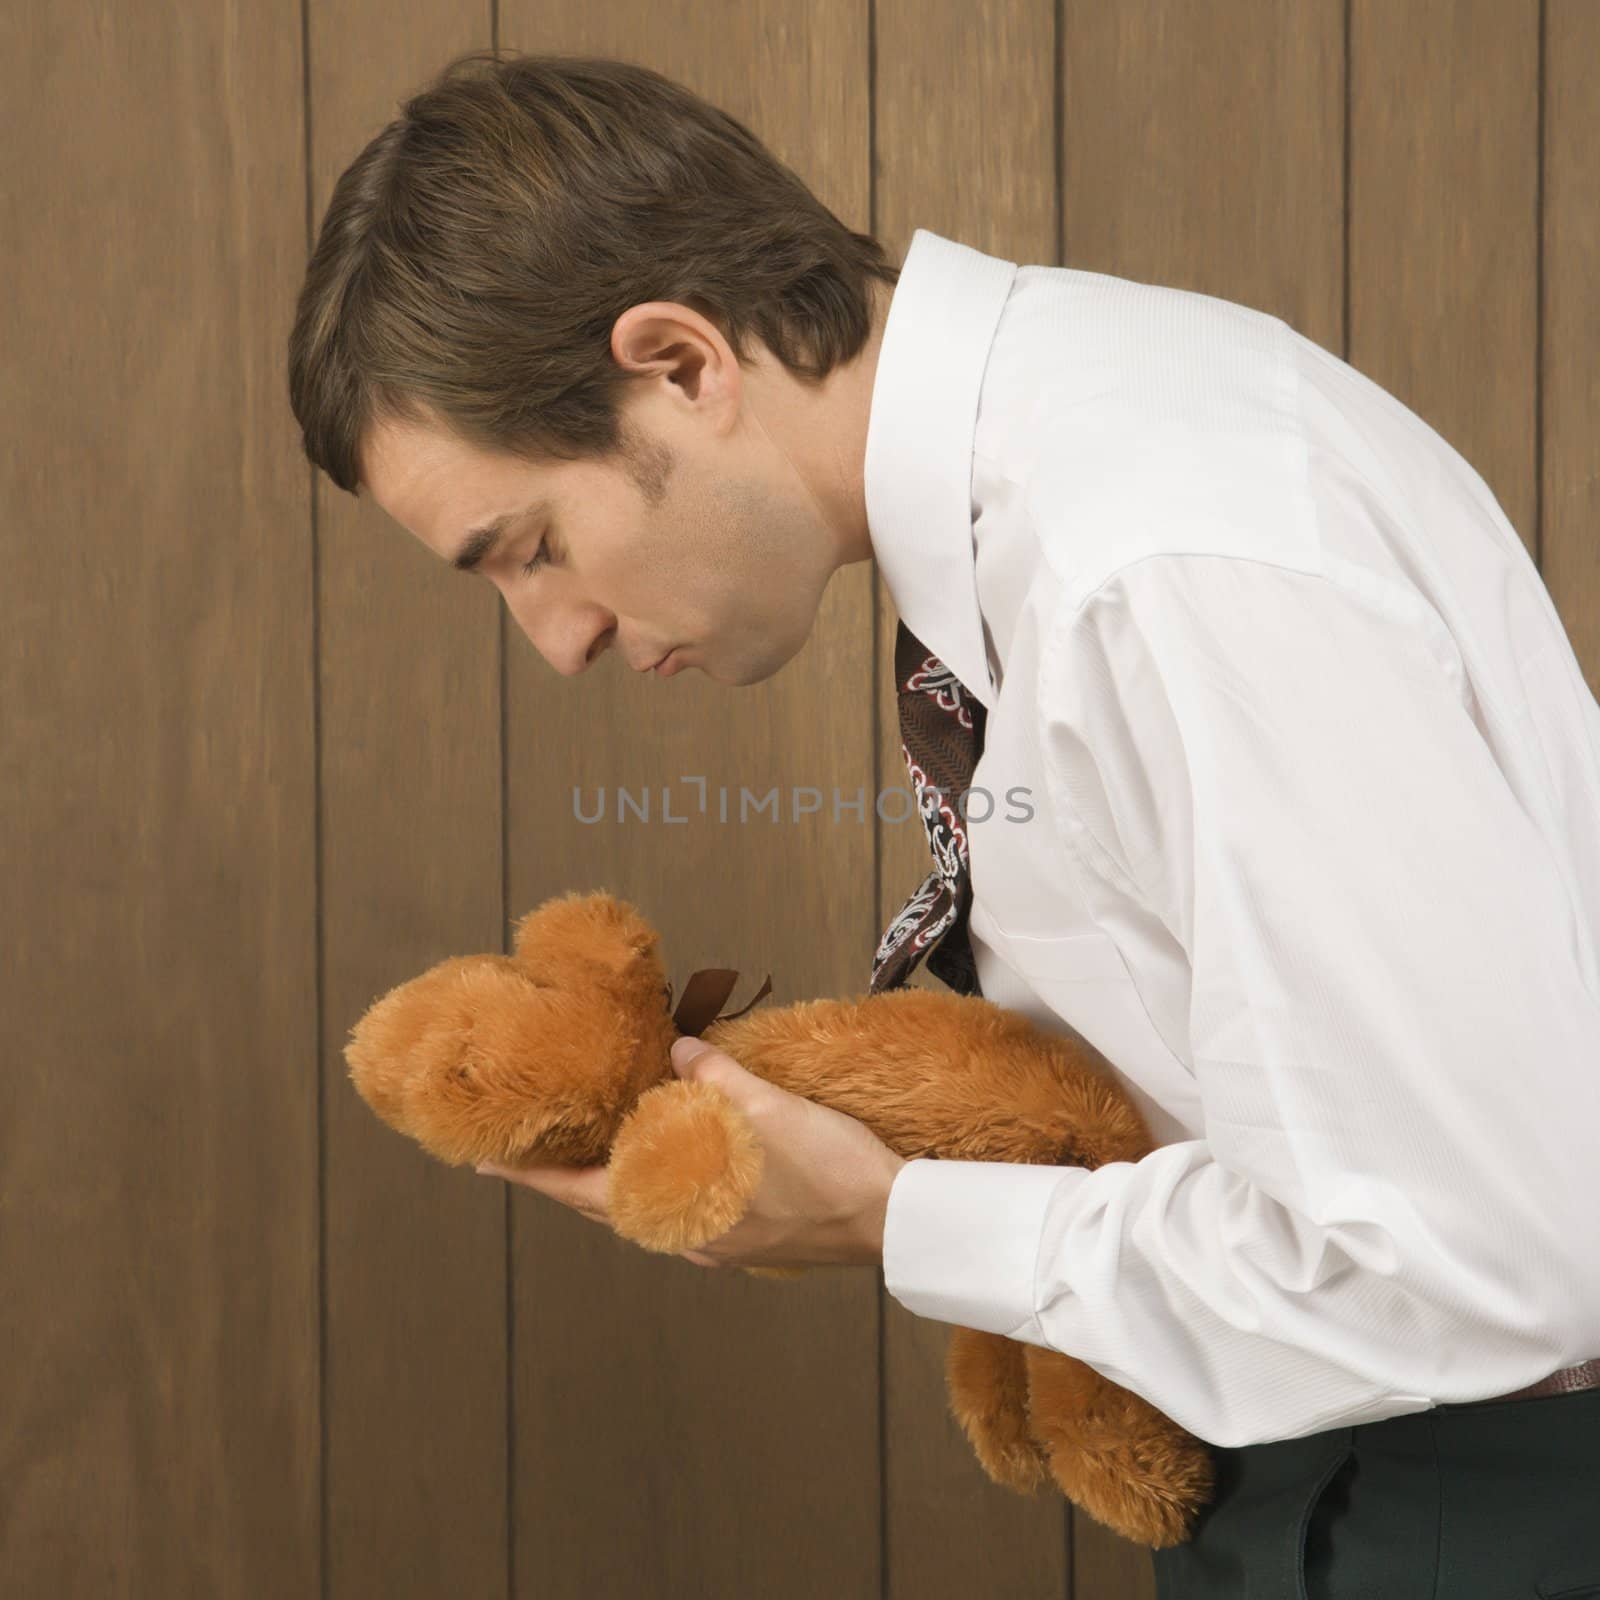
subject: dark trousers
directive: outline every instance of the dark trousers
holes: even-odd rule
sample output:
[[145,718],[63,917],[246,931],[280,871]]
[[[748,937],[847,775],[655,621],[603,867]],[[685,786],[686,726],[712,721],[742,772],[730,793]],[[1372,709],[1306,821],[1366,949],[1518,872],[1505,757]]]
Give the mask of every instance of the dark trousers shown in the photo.
[[1217,1493],[1187,1544],[1154,1553],[1158,1600],[1509,1600],[1600,1600],[1600,1388],[1575,1393],[1472,1405],[1441,1405],[1432,1410],[1283,1441],[1217,1451]]

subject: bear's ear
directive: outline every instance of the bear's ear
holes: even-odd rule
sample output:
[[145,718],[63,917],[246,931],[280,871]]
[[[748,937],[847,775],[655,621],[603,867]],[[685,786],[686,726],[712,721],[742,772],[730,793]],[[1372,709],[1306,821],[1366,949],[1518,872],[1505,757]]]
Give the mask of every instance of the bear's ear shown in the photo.
[[527,977],[538,983],[561,986],[593,975],[596,970],[622,978],[641,968],[653,974],[660,968],[657,932],[631,904],[603,891],[585,894],[571,893],[548,900],[519,920],[513,958]]

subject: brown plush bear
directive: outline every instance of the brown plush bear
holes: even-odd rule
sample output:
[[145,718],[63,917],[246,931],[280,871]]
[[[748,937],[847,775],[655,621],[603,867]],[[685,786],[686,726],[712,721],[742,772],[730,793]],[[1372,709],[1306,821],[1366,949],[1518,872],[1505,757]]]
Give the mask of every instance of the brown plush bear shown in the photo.
[[[356,1089],[379,1118],[449,1164],[608,1166],[609,1211],[615,1232],[653,1252],[696,1250],[737,1224],[758,1184],[763,1154],[746,1120],[717,1089],[675,1077],[668,1056],[677,1033],[656,933],[634,907],[603,892],[553,897],[518,921],[514,954],[450,958],[377,999],[353,1030],[344,1054]],[[757,1010],[706,1025],[701,1036],[759,1077],[859,1120],[900,1156],[1078,1166],[1137,1160],[1153,1146],[1136,1108],[1082,1048],[978,997],[905,988],[852,1001],[821,1000]],[[1072,1503],[1126,1538],[1157,1549],[1185,1541],[1214,1486],[1209,1448],[1149,1404],[1070,1356],[997,1335],[953,1327],[946,1366],[950,1405],[991,1480],[1032,1495],[1048,1475]],[[759,1276],[792,1277],[799,1268],[747,1268]]]

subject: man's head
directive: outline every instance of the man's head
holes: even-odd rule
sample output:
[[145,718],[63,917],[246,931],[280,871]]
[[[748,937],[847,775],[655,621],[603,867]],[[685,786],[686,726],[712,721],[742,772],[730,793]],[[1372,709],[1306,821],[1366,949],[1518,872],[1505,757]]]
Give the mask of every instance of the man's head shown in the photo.
[[[616,61],[477,53],[457,60],[364,150],[338,182],[309,267],[290,344],[290,395],[310,459],[348,492],[363,491],[446,563],[465,559],[500,590],[513,617],[557,670],[574,674],[609,646],[640,670],[675,649],[670,670],[695,665],[720,682],[745,685],[768,677],[803,646],[828,579],[840,564],[869,556],[861,466],[880,334],[897,273],[874,240],[846,229],[738,123],[650,70]],[[498,540],[468,536],[510,513]]]

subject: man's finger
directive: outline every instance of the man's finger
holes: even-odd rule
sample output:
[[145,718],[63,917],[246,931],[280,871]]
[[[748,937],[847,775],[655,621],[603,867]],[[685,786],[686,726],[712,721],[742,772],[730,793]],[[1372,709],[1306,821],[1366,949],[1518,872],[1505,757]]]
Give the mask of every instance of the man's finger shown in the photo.
[[580,1168],[545,1166],[506,1168],[486,1162],[475,1169],[480,1174],[498,1177],[545,1194],[568,1206],[602,1220],[608,1215],[608,1169],[603,1166]]

